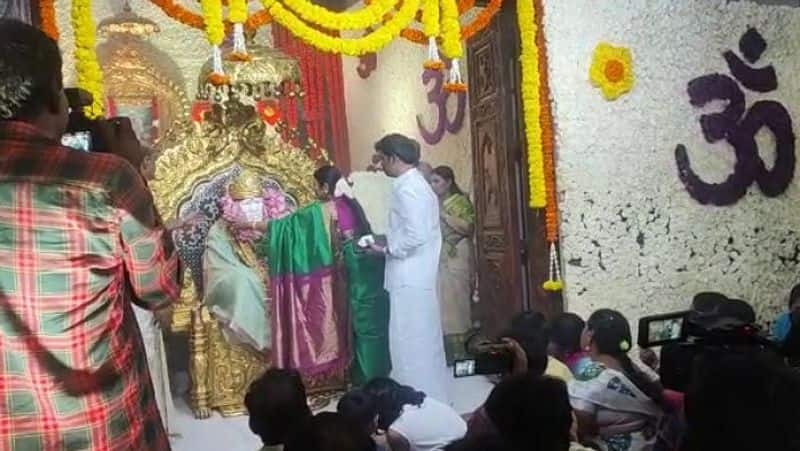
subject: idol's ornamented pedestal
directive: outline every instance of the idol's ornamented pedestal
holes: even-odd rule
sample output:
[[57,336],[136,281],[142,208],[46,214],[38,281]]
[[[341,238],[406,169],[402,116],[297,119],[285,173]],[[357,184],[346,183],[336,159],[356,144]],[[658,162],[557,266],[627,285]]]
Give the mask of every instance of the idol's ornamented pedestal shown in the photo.
[[[175,242],[187,270],[184,290],[175,311],[172,327],[173,331],[190,333],[191,407],[198,418],[208,417],[214,409],[227,416],[244,413],[243,399],[250,382],[267,367],[269,358],[247,347],[227,341],[217,322],[203,304],[203,254],[210,229],[221,215],[220,199],[225,195],[227,187],[243,172],[257,174],[265,190],[276,190],[282,193],[293,209],[307,204],[314,199],[313,173],[317,164],[310,154],[316,151],[289,122],[302,111],[286,112],[286,105],[297,105],[291,100],[303,96],[296,89],[300,69],[295,61],[272,49],[249,47],[250,61],[224,61],[224,70],[229,82],[221,86],[208,83],[212,68],[209,61],[201,72],[197,99],[192,107],[192,119],[175,128],[161,139],[155,179],[151,184],[159,210],[167,222],[175,224]],[[343,387],[344,381],[340,379],[311,381],[310,392]],[[265,291],[269,293],[268,281],[264,277]]]

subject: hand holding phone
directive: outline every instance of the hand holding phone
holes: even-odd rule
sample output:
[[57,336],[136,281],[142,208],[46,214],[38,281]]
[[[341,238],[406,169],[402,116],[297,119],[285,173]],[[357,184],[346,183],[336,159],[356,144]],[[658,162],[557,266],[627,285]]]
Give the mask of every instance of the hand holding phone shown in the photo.
[[118,117],[107,120],[101,120],[97,121],[96,126],[97,132],[101,137],[107,148],[94,150],[115,154],[125,159],[138,169],[147,155],[146,151],[141,145],[133,129],[130,119],[123,117]]

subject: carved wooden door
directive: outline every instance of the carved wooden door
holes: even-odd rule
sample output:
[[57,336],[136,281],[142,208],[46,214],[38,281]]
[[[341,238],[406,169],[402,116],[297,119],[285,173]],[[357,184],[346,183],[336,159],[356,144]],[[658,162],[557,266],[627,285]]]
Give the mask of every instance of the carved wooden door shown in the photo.
[[524,192],[524,167],[521,163],[523,141],[519,103],[518,60],[518,31],[513,4],[506,4],[489,27],[469,43],[468,56],[474,187],[476,211],[476,240],[480,302],[477,306],[476,317],[485,333],[493,335],[507,327],[512,316],[526,307],[528,294],[526,262]]

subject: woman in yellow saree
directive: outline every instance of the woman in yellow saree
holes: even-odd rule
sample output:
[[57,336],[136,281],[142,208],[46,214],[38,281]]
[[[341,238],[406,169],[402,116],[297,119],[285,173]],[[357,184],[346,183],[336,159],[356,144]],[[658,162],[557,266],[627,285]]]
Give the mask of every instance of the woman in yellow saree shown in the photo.
[[466,333],[472,328],[471,308],[474,280],[474,265],[475,261],[472,237],[474,232],[475,212],[471,201],[456,183],[453,170],[447,166],[439,166],[434,169],[431,178],[431,186],[440,199],[440,209],[443,245],[440,260],[438,283],[446,353],[449,364],[464,354],[464,340]]

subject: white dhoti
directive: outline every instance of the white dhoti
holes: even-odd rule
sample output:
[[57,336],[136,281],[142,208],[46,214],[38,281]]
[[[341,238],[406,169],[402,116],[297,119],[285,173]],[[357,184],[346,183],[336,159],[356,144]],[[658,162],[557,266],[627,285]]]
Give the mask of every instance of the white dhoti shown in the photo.
[[133,308],[143,340],[149,371],[153,385],[157,405],[164,426],[168,434],[173,435],[177,432],[174,429],[174,415],[175,409],[170,389],[169,374],[164,343],[161,329],[156,325],[154,313],[135,306]]
[[435,289],[424,289],[412,287],[397,287],[389,290],[390,298],[390,317],[389,336],[392,367],[391,377],[399,383],[410,386],[425,393],[429,396],[446,404],[451,403],[447,389],[448,373],[443,342],[440,307]]

